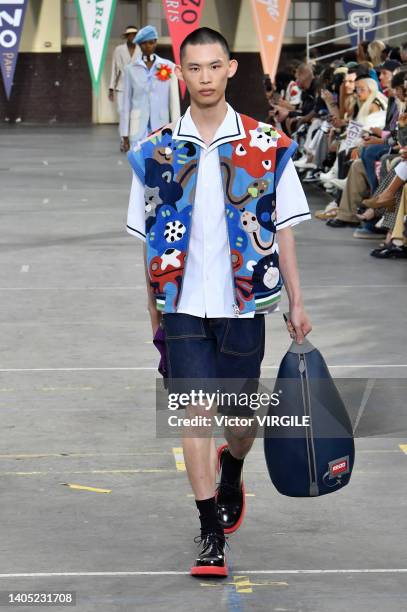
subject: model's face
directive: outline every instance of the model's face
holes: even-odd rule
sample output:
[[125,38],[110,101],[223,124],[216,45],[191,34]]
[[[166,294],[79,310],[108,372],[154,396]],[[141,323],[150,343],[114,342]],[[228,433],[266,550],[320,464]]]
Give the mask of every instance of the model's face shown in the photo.
[[383,88],[386,88],[390,87],[392,76],[392,72],[388,70],[383,69],[380,73],[379,79],[380,83]]
[[215,42],[214,44],[192,45],[187,45],[182,59],[181,65],[176,67],[175,71],[177,76],[185,81],[188,90],[192,101],[202,107],[206,107],[215,106],[224,96],[228,80],[236,73],[237,68],[237,64],[236,60],[230,60],[220,44]]
[[357,82],[356,87],[356,93],[360,102],[362,102],[366,101],[370,94],[370,91],[366,83],[362,80],[361,80]]
[[140,43],[140,47],[143,54],[144,55],[150,55],[154,54],[157,46],[157,40],[155,39],[153,40],[149,40],[142,43]]
[[400,86],[396,86],[394,90],[394,94],[400,101],[404,102],[405,98],[405,91],[404,87]]
[[136,35],[136,33],[126,34],[126,40],[128,45],[133,44],[134,44],[133,41]]
[[355,89],[355,87],[356,73],[349,73],[351,74],[346,74],[344,80],[344,85],[345,93],[346,95],[350,95],[354,93]]

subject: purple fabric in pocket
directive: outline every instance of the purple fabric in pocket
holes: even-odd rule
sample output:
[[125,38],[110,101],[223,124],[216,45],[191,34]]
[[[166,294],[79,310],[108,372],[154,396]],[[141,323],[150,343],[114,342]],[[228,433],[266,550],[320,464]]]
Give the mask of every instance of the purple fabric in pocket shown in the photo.
[[159,326],[154,336],[153,343],[156,347],[160,353],[160,360],[158,368],[159,373],[165,378],[168,376],[166,350],[165,333],[164,329]]

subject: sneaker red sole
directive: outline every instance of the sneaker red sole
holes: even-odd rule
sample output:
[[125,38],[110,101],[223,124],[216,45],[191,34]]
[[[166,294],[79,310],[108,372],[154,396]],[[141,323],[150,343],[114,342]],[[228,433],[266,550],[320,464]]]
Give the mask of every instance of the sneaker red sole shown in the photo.
[[[245,488],[244,481],[242,481],[243,505],[241,514],[237,522],[232,527],[228,528],[224,528],[224,534],[230,534],[236,532],[240,527],[243,521],[245,515],[246,507],[245,492]],[[218,451],[217,472],[220,473],[220,459],[222,452],[224,448],[228,447],[227,443],[219,447]],[[215,495],[215,501],[217,496]]]
[[206,566],[194,566],[191,568],[190,575],[196,576],[203,575],[224,576],[228,576],[228,567],[225,565],[224,567]]

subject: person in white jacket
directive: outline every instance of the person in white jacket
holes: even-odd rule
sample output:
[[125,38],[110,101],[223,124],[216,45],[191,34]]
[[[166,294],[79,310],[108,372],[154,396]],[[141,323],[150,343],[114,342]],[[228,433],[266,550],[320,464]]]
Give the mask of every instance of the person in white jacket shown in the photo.
[[124,88],[123,109],[121,115],[120,134],[123,139],[124,147],[126,151],[149,134],[166,124],[179,118],[180,114],[180,105],[178,81],[174,70],[175,64],[169,60],[162,58],[155,53],[158,35],[155,27],[148,25],[140,30],[134,39],[135,43],[141,46],[142,56],[126,66],[124,77]]
[[[120,119],[123,107],[124,81],[124,71],[126,66],[134,60],[141,56],[141,49],[133,42],[135,34],[139,31],[135,26],[128,26],[121,36],[125,39],[125,42],[119,45],[114,49],[108,98],[112,102],[116,101],[117,109]],[[120,149],[124,152],[123,143],[123,139],[121,139]]]

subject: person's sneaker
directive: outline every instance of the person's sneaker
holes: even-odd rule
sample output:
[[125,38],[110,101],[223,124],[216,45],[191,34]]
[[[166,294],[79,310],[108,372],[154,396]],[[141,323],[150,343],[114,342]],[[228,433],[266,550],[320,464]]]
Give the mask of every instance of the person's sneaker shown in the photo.
[[329,170],[329,171],[325,173],[321,172],[320,176],[320,180],[324,182],[330,182],[333,180],[331,179],[337,178],[337,173],[335,167],[334,167]]
[[220,481],[215,495],[217,507],[217,511],[218,519],[224,530],[224,533],[229,534],[235,532],[242,524],[245,513],[245,488],[243,478],[243,471],[241,475],[240,483],[230,483],[226,482],[224,476],[222,479],[222,464],[227,453],[229,453],[228,446],[229,445],[225,444],[218,448],[218,464],[217,469],[220,474]]
[[316,165],[308,160],[308,156],[305,154],[299,159],[293,162],[296,168],[303,169],[316,168]]
[[319,180],[319,171],[317,170],[308,170],[302,180],[303,183],[310,183],[315,182]]
[[228,570],[225,557],[225,547],[226,541],[224,536],[217,532],[212,532],[205,534],[201,533],[201,535],[194,538],[195,543],[202,545],[201,550],[190,571],[190,575],[197,576],[207,575],[208,576],[228,576]]

